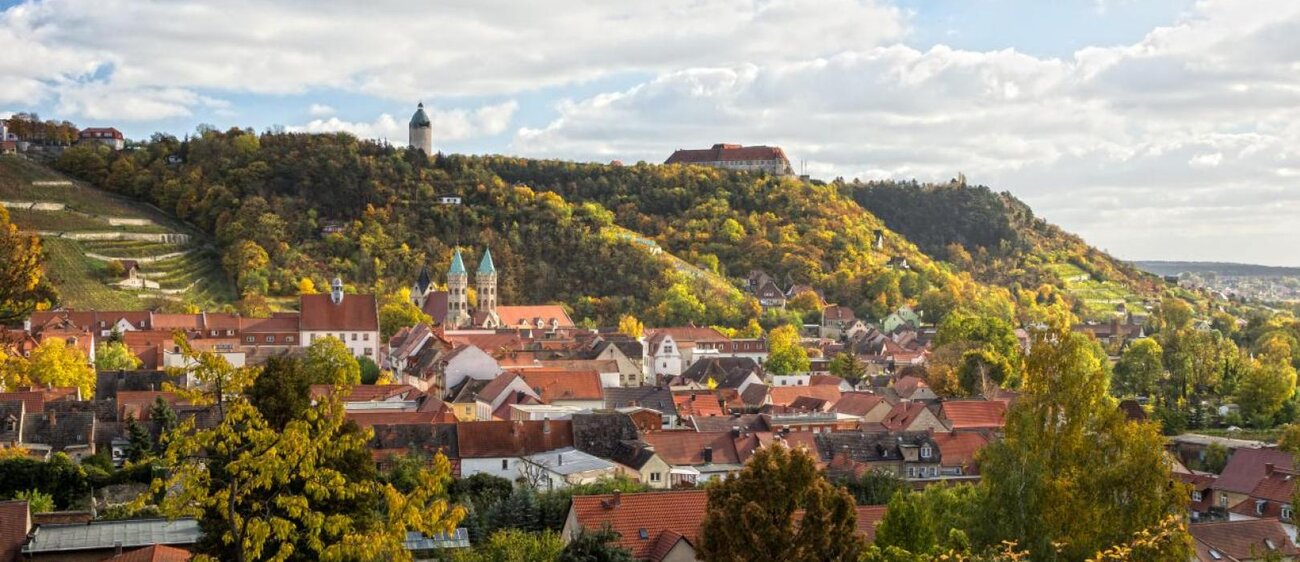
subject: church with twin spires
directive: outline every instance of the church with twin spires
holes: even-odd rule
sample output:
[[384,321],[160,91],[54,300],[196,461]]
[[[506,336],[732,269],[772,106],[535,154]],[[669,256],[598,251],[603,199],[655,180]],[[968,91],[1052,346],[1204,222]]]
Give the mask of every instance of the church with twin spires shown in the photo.
[[447,330],[498,329],[532,329],[551,330],[575,327],[562,305],[547,305],[502,306],[498,300],[498,274],[489,249],[485,249],[474,276],[477,306],[471,307],[469,301],[469,275],[460,248],[455,248],[446,275],[446,290],[437,290],[433,283],[429,267],[424,267],[411,291],[413,303]]

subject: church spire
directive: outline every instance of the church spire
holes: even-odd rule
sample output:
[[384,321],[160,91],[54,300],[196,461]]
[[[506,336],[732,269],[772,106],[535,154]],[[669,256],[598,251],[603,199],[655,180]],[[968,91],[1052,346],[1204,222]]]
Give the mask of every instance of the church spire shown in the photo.
[[477,272],[479,274],[486,274],[490,273],[495,274],[496,272],[490,251],[490,249],[486,248]]

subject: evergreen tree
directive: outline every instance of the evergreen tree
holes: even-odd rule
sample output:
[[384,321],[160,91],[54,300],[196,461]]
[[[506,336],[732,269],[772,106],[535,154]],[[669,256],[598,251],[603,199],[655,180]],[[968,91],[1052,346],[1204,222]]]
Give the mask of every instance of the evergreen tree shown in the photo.
[[131,462],[138,462],[148,457],[153,450],[154,444],[148,429],[142,424],[137,422],[133,416],[127,415],[126,426],[129,442],[128,460]]
[[582,529],[565,547],[558,558],[559,562],[634,562],[630,551],[616,544],[619,534],[607,528],[596,531]]

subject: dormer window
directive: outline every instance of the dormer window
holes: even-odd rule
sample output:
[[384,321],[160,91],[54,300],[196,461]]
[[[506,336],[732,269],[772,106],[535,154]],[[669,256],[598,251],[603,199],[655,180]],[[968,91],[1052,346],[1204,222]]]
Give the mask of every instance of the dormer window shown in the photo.
[[1191,494],[1191,498],[1193,502],[1198,502],[1202,501],[1202,492],[1198,490],[1193,490]]
[[923,458],[929,458],[932,453],[932,448],[928,445],[923,445],[920,450],[920,456]]
[[1262,515],[1267,505],[1267,501],[1263,500],[1256,500],[1256,512],[1258,515]]
[[1292,517],[1292,510],[1291,506],[1283,506],[1280,511],[1280,515],[1281,519],[1289,521]]

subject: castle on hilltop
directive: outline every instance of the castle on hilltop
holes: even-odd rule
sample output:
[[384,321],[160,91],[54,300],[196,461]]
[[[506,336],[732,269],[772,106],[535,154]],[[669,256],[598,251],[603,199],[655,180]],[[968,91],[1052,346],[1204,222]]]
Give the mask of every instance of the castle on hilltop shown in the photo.
[[411,290],[412,302],[447,330],[468,329],[533,329],[550,330],[575,327],[562,305],[501,306],[498,299],[498,274],[490,250],[486,248],[474,276],[476,302],[472,308],[469,301],[469,274],[459,247],[453,253],[446,275],[446,290],[439,290],[434,286],[429,268],[425,265]]
[[424,110],[422,102],[420,102],[409,123],[409,146],[422,150],[425,154],[430,156],[433,154],[432,131],[432,125],[428,116]]

